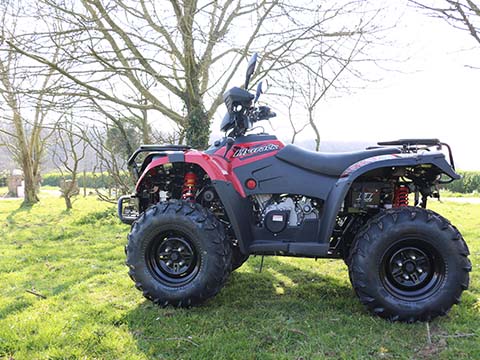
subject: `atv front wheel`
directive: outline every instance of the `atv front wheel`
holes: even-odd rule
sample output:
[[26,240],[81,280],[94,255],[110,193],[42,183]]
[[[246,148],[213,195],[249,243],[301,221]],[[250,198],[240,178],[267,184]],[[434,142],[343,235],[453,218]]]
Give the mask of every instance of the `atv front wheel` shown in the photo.
[[349,261],[349,274],[354,289],[361,301],[373,313],[393,321],[428,321],[440,315],[445,315],[452,306],[460,301],[461,293],[468,288],[471,265],[468,259],[469,251],[460,233],[443,217],[429,210],[411,207],[403,207],[386,211],[371,219],[355,238]]
[[218,293],[225,283],[231,268],[231,247],[226,238],[222,224],[207,210],[198,205],[188,202],[175,200],[156,204],[151,207],[135,222],[129,235],[126,249],[129,274],[138,289],[142,291],[145,297],[162,306],[172,305],[179,307],[187,307],[199,304]]

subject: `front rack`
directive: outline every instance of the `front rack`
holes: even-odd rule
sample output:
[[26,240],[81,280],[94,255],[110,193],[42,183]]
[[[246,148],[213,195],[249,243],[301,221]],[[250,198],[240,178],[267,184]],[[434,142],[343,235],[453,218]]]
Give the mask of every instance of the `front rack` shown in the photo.
[[128,166],[132,166],[135,164],[135,160],[140,153],[149,152],[155,152],[178,151],[182,151],[191,149],[191,147],[190,146],[180,145],[141,145],[130,157],[128,161]]
[[127,164],[130,169],[135,177],[138,178],[139,176],[139,172],[138,165],[135,161],[139,154],[147,152],[150,153],[160,153],[172,151],[183,151],[191,149],[191,146],[179,145],[141,145],[130,157]]

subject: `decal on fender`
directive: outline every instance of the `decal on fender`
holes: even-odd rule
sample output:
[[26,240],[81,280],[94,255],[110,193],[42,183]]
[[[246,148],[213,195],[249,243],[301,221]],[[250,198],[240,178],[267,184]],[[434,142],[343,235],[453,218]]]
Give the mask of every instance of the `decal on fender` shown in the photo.
[[278,150],[280,148],[278,145],[274,144],[267,144],[263,145],[254,147],[246,147],[237,149],[233,155],[233,157],[242,157],[246,156],[251,155]]

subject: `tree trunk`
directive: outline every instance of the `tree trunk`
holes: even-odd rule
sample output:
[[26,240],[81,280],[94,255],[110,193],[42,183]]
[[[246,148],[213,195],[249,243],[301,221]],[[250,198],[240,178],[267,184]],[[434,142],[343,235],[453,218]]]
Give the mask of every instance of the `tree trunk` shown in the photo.
[[25,162],[23,166],[24,178],[24,199],[23,204],[28,206],[36,203],[40,200],[37,195],[36,177],[32,174],[31,169],[31,164],[25,164]]
[[20,134],[18,143],[20,152],[20,162],[24,176],[24,200],[23,205],[32,205],[40,201],[37,195],[38,191],[37,181],[38,179],[34,172],[34,168],[33,163],[30,152],[26,144],[22,127],[22,131]]
[[16,133],[16,140],[18,148],[17,160],[21,167],[24,175],[24,200],[23,205],[30,206],[40,201],[37,195],[38,191],[37,181],[38,179],[35,169],[34,162],[32,158],[32,154],[27,142],[24,127],[23,120],[18,110],[16,99],[11,95],[9,98],[9,102],[10,106],[13,111],[13,118],[12,118]]
[[188,113],[187,118],[186,141],[187,145],[191,146],[197,149],[205,149],[208,147],[210,130],[210,120],[207,113],[204,109],[203,105],[199,101],[195,101],[192,105],[187,107]]
[[[148,114],[146,110],[142,110],[141,126],[142,138],[143,144],[149,144],[152,142],[151,139],[151,127],[149,126],[148,119]],[[145,99],[145,103],[147,103],[146,101]]]
[[69,194],[65,194],[64,197],[66,208],[67,212],[68,211],[72,209],[72,204],[71,199]]
[[87,192],[86,188],[87,190],[86,179],[86,171],[84,168],[83,173],[83,196],[85,197],[87,196]]

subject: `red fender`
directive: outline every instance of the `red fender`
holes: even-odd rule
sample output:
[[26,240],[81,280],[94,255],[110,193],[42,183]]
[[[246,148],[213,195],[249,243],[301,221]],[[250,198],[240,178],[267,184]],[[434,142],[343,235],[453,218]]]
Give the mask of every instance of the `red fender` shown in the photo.
[[[198,165],[205,171],[212,181],[217,180],[232,183],[235,189],[242,197],[246,196],[241,183],[231,170],[231,164],[222,157],[215,155],[211,156],[197,150],[189,150],[184,153],[185,158],[184,162]],[[137,182],[136,191],[138,192],[141,185],[145,177],[151,170],[170,162],[168,156],[163,156],[153,160],[149,163]]]
[[[215,153],[210,155],[195,149],[184,151],[184,162],[198,165],[205,171],[212,181],[221,181],[231,183],[236,191],[242,198],[246,197],[242,182],[236,176],[233,170],[238,167],[275,155],[284,145],[281,141],[269,139],[264,141],[247,142],[233,145],[225,157],[225,146],[218,149]],[[169,156],[162,156],[153,160],[149,163],[137,182],[136,189],[138,191],[145,177],[152,169],[170,162]]]

